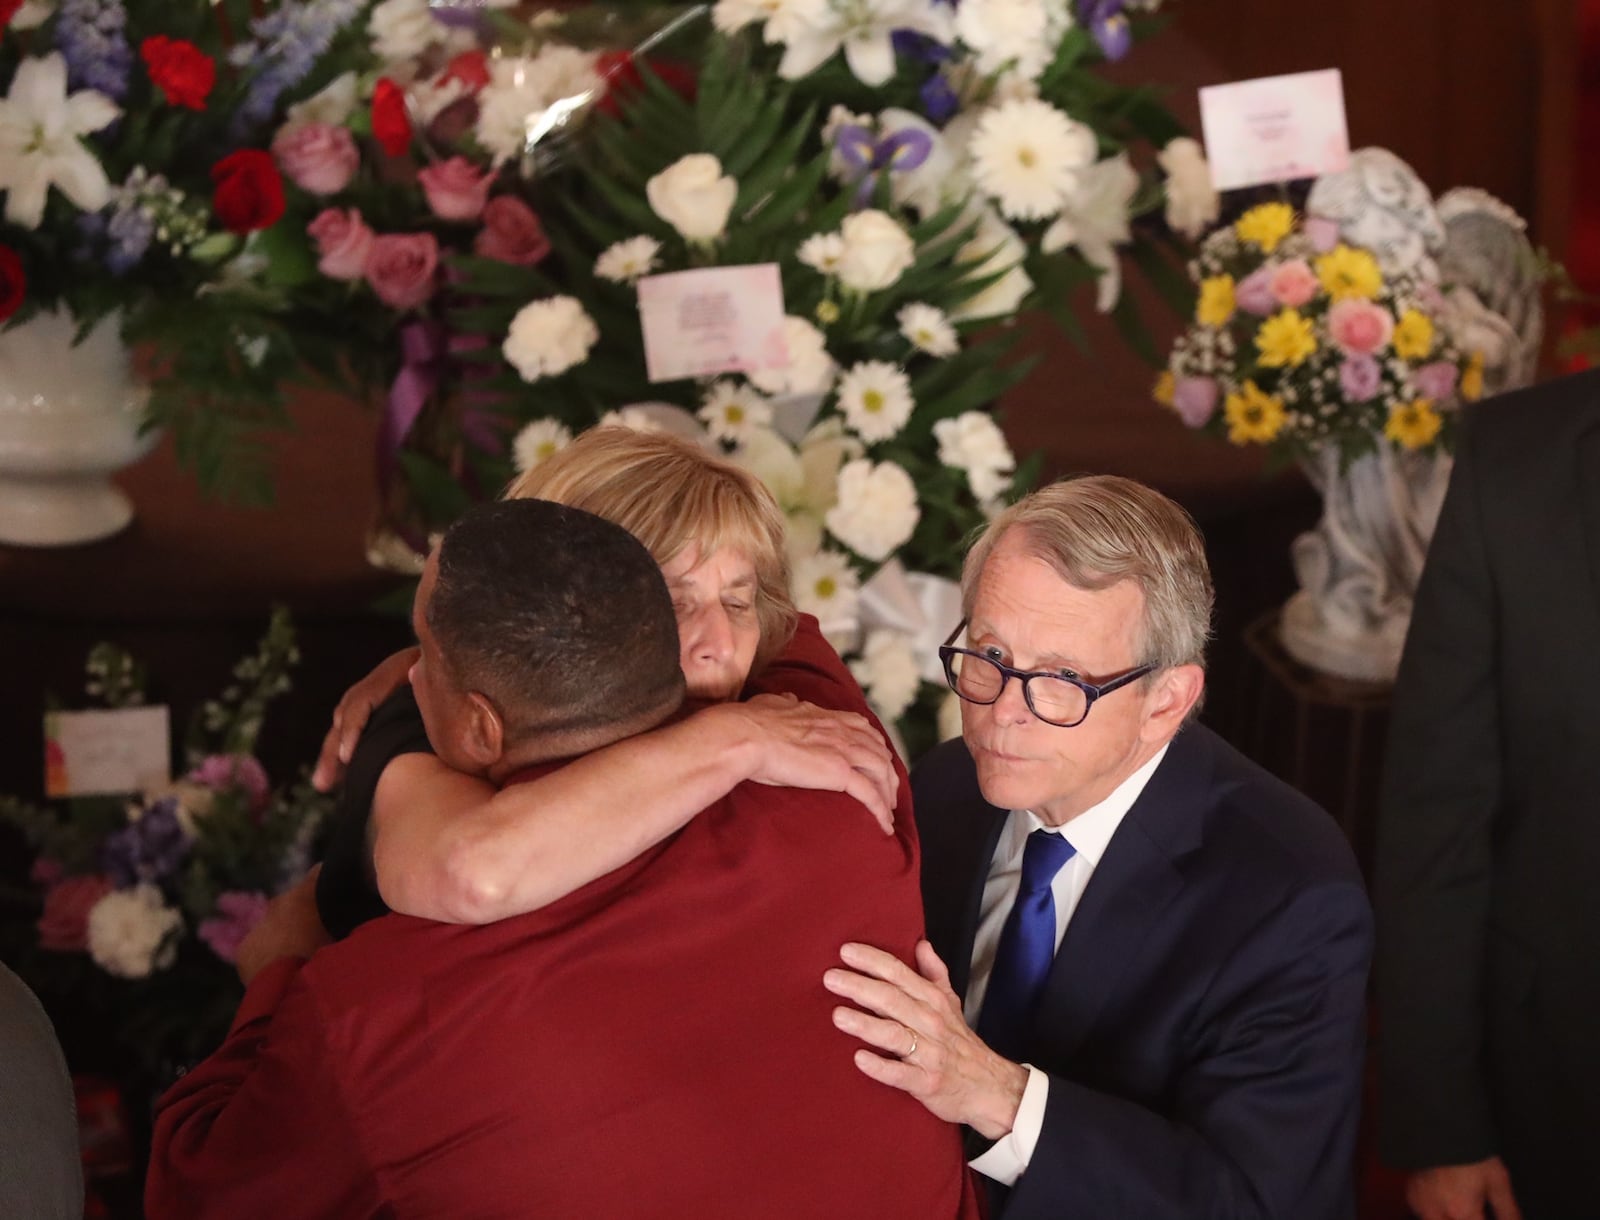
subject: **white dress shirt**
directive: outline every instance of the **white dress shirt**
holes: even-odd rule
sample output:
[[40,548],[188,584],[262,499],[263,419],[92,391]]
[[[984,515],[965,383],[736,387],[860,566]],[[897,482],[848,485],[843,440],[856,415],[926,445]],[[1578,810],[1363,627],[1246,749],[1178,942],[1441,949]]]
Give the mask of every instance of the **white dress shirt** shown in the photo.
[[[1058,833],[1072,845],[1075,854],[1060,868],[1051,885],[1055,914],[1055,946],[1058,950],[1066,928],[1115,831],[1166,754],[1166,745],[1100,802],[1059,827],[1046,826],[1031,810],[1012,810],[997,844],[983,892],[964,1010],[968,1025],[976,1029],[1003,928],[1019,890],[1024,849],[1030,834],[1039,828]],[[1049,1086],[1048,1075],[1028,1064],[1029,1077],[1011,1132],[970,1163],[973,1169],[1009,1187],[1028,1167],[1042,1128]]]

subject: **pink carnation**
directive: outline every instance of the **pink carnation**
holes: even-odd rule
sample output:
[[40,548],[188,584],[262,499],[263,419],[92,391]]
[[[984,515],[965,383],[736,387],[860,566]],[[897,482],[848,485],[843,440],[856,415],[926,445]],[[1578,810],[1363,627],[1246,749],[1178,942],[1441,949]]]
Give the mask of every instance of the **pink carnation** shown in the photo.
[[1330,307],[1327,321],[1329,333],[1334,343],[1348,356],[1374,355],[1388,344],[1393,334],[1394,320],[1387,310],[1370,301],[1352,298],[1337,302]]
[[1434,361],[1415,369],[1411,374],[1411,382],[1418,396],[1437,402],[1448,398],[1457,390],[1458,370],[1451,361]]
[[337,280],[357,280],[363,277],[375,237],[357,209],[342,210],[330,208],[320,213],[307,227],[307,233],[317,243],[319,256],[318,269],[324,275]]
[[40,947],[47,950],[63,952],[84,952],[87,947],[87,925],[90,912],[96,904],[115,888],[110,878],[98,875],[80,875],[66,878],[51,888],[46,895],[42,913],[37,925]]
[[432,210],[440,219],[463,221],[476,219],[483,211],[495,176],[490,172],[477,170],[465,157],[455,156],[441,163],[431,165],[419,171],[417,176]]
[[257,892],[230,891],[222,893],[217,899],[216,914],[200,923],[196,933],[221,959],[230,963],[235,962],[240,944],[265,916],[269,903],[267,896]]
[[343,190],[353,178],[359,166],[359,152],[351,133],[343,127],[317,122],[282,127],[273,140],[272,151],[283,173],[297,185],[311,194],[328,195]]
[[1283,307],[1297,309],[1310,302],[1318,290],[1319,281],[1309,265],[1303,259],[1293,259],[1278,265],[1271,273],[1271,291],[1277,302]]
[[1218,385],[1214,379],[1207,377],[1185,376],[1177,379],[1174,385],[1173,407],[1186,425],[1192,428],[1202,427],[1214,414],[1219,394]]
[[409,309],[421,304],[432,295],[438,262],[438,242],[431,233],[381,235],[374,239],[365,270],[366,279],[381,300],[395,309]]
[[478,255],[510,264],[524,266],[539,262],[550,252],[550,245],[537,215],[521,200],[509,194],[490,199],[483,211],[484,227],[477,236],[473,249]]
[[1274,312],[1276,308],[1276,302],[1271,289],[1272,269],[1270,265],[1263,265],[1237,283],[1235,290],[1235,302],[1238,308],[1254,315],[1264,317]]
[[258,813],[265,808],[270,792],[270,782],[260,762],[252,756],[241,754],[225,755],[219,754],[207,756],[186,778],[217,792],[240,788],[248,795],[250,812]]

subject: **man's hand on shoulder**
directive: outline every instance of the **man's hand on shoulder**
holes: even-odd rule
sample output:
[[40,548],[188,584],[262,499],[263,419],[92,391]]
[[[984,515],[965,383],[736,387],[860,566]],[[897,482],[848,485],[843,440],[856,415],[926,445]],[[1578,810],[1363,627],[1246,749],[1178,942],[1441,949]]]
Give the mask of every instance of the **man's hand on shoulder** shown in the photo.
[[315,899],[315,886],[321,867],[320,863],[293,887],[272,899],[262,920],[244,939],[237,952],[236,963],[241,979],[247,986],[259,971],[280,957],[309,958],[315,950],[329,943],[331,939],[321,922]]
[[1497,1156],[1476,1163],[1432,1168],[1412,1173],[1406,1180],[1406,1202],[1421,1220],[1485,1220],[1490,1215],[1485,1206],[1492,1208],[1493,1220],[1521,1220],[1521,1214],[1513,1196],[1509,1175],[1502,1161]]

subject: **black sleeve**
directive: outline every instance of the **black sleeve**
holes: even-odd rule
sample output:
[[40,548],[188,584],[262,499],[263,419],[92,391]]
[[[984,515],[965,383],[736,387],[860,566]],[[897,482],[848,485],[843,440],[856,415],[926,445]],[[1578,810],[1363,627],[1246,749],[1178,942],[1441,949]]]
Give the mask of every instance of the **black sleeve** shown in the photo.
[[379,778],[391,760],[406,753],[433,753],[412,688],[406,683],[375,710],[364,729],[348,765],[316,891],[317,910],[326,929],[334,939],[343,939],[362,923],[388,913],[376,885],[367,831]]

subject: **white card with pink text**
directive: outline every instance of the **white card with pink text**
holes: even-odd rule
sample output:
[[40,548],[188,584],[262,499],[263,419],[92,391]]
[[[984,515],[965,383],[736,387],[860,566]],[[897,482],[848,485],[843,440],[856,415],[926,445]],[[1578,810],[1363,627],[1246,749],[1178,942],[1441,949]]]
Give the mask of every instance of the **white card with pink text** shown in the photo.
[[1313,177],[1347,169],[1350,152],[1341,74],[1338,68],[1257,79],[1201,88],[1199,96],[1204,142],[1214,188],[1219,191]]
[[654,382],[785,367],[789,359],[784,336],[784,310],[779,265],[774,263],[696,269],[645,277],[638,282],[638,299],[649,381]]

